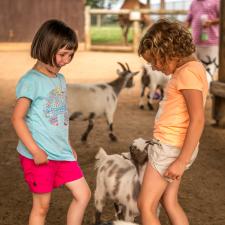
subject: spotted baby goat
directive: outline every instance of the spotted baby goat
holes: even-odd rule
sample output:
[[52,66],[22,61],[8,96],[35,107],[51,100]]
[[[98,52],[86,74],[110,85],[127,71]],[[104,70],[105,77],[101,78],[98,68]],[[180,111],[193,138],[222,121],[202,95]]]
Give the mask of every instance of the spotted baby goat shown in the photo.
[[86,130],[81,137],[81,141],[85,142],[87,139],[90,132],[93,128],[94,124],[94,120],[96,117],[105,116],[108,123],[109,129],[109,136],[112,141],[116,141],[118,139],[113,132],[113,120],[114,114],[116,110],[118,97],[123,87],[129,88],[133,86],[133,76],[139,73],[137,72],[132,72],[126,62],[126,68],[121,62],[117,63],[122,67],[122,71],[117,70],[119,77],[116,79],[108,83],[90,84],[72,84],[68,85],[68,103],[70,116],[70,120],[73,120],[77,118],[80,118],[84,120],[88,120],[88,126]]
[[113,200],[117,215],[118,219],[124,219],[129,222],[133,222],[135,217],[139,215],[139,211],[137,207],[137,198],[139,194],[142,181],[146,165],[148,158],[148,153],[147,155],[148,148],[152,143],[143,139],[139,138],[140,139],[135,139],[133,143],[130,148],[130,152],[126,153],[109,155],[101,148],[95,157],[97,161],[96,162],[97,173],[96,182],[96,189],[94,194],[96,211],[95,220],[96,224],[99,224],[101,220],[101,216],[106,198]]
[[115,220],[117,221],[110,221],[102,222],[99,224],[95,224],[98,225],[137,225],[139,224],[124,221],[120,220]]

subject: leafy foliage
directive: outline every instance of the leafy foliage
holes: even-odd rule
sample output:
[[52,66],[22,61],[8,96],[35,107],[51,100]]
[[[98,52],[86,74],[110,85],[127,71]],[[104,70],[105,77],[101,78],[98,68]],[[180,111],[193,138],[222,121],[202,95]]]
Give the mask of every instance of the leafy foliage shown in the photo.
[[[123,38],[121,28],[118,26],[101,26],[103,27],[92,26],[91,29],[91,34],[92,44],[116,44],[120,45],[121,43],[123,46]],[[133,32],[132,28],[131,28],[128,34],[128,43],[132,43],[132,32]]]
[[86,5],[88,5],[92,8],[104,8],[105,0],[86,0]]

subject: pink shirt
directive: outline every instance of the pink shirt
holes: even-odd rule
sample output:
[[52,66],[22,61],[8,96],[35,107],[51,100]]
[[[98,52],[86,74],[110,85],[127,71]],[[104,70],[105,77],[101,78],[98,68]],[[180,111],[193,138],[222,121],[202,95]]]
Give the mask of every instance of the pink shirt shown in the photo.
[[208,40],[201,41],[202,26],[201,17],[203,15],[207,15],[208,19],[210,20],[214,19],[219,18],[219,0],[193,0],[191,4],[187,19],[188,22],[191,23],[192,32],[194,44],[204,46],[214,45],[218,45],[219,39],[219,25],[214,25],[207,28],[204,30],[206,31],[208,36]]

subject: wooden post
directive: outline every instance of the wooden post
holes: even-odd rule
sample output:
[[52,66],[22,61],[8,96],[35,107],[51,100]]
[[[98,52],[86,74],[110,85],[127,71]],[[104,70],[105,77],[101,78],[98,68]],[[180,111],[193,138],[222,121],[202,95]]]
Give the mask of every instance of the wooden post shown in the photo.
[[216,125],[225,128],[225,59],[225,9],[225,1],[221,0],[220,13],[220,35],[219,56],[219,72],[218,81],[215,81],[211,82],[210,90],[213,95],[213,104],[212,115],[216,122]]
[[[165,0],[160,0],[160,10],[165,10]],[[165,15],[160,15],[160,17],[161,19],[165,17]]]
[[90,11],[90,6],[86,6],[85,9],[85,30],[84,28],[85,34],[85,48],[86,50],[90,50],[91,46],[91,39],[90,28],[91,24]]
[[[132,51],[137,52],[141,34],[140,28],[140,24],[141,14],[162,15],[186,15],[188,11],[184,10],[163,10],[149,9],[151,8],[145,9],[141,9],[137,8],[132,12],[136,12],[135,13],[131,15],[131,11],[128,9],[115,10],[111,9],[92,9],[88,7],[86,8],[85,9],[85,44],[86,50],[107,51],[113,51],[130,52]],[[123,46],[117,45],[119,46],[111,45],[113,46],[105,45],[93,45],[91,42],[90,28],[91,26],[91,15],[108,15],[106,14],[113,15],[127,15],[131,16],[130,20],[133,21],[133,32],[134,38],[133,45],[131,46]]]
[[101,27],[101,14],[98,14],[97,17],[97,27]]
[[140,29],[139,21],[137,20],[136,19],[133,23],[133,50],[136,54],[137,53],[139,45],[140,37],[140,32],[141,34]]
[[140,37],[141,32],[140,31],[140,27],[139,22],[141,18],[141,14],[139,10],[133,10],[135,11],[131,11],[129,17],[130,20],[133,21],[133,51],[136,52],[138,51],[138,49]]

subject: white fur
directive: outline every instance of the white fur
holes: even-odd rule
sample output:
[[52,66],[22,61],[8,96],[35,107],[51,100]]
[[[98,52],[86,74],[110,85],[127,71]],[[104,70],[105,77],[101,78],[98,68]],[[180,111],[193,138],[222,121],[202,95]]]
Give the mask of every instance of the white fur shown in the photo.
[[138,225],[138,224],[124,221],[120,220],[116,221],[113,221],[113,225]]
[[[75,112],[81,112],[80,118],[83,119],[88,119],[89,115],[94,112],[96,117],[97,117],[101,116],[105,114],[109,123],[113,122],[113,115],[116,109],[117,101],[117,97],[115,93],[114,92],[112,87],[106,83],[101,83],[103,84],[72,84],[68,85],[68,99],[69,113]],[[100,88],[98,85],[104,85],[107,87],[104,89]],[[116,97],[115,98],[115,102],[112,98],[114,98],[112,96]],[[107,100],[108,97],[108,102]]]
[[[134,184],[133,182],[139,182],[138,175],[135,167],[131,161],[118,154],[107,155],[105,151],[101,148],[96,156],[97,161],[96,164],[96,169],[98,169],[97,173],[96,182],[96,189],[94,194],[95,200],[95,206],[98,211],[102,212],[107,193],[108,193],[108,198],[116,202],[118,199],[120,204],[127,207],[125,214],[125,221],[134,221],[135,216],[139,215],[139,212],[137,208],[137,203],[133,200],[132,195],[132,188]],[[113,195],[113,191],[116,185],[117,181],[117,174],[109,176],[110,171],[115,163],[120,168],[124,169],[129,167],[131,168],[120,180],[119,193],[115,196]],[[107,162],[111,160],[113,161],[113,166],[107,166]],[[128,193],[131,199],[128,203],[127,198]],[[129,217],[129,210],[131,210],[133,215]],[[100,172],[100,171],[103,166],[106,168]]]
[[[142,182],[146,164],[139,166],[139,176],[136,168],[130,159],[131,157],[129,152],[125,153],[119,154],[108,155],[102,147],[96,155],[96,167],[97,171],[96,184],[96,189],[94,194],[95,202],[95,206],[98,212],[102,212],[104,206],[104,202],[107,197],[117,203],[121,206],[125,206],[125,211],[124,213],[125,217],[125,221],[133,222],[135,217],[139,215],[139,211],[137,207],[137,203],[133,196],[133,189],[136,183],[142,184]],[[132,145],[136,147],[141,152],[145,150],[146,144],[146,140],[139,138],[134,140]],[[129,167],[130,168],[124,175],[118,178],[119,173],[117,172],[121,169],[125,169]],[[119,178],[119,189],[117,195],[113,192],[118,182]],[[112,173],[112,168],[114,168],[114,173],[110,174],[110,170]],[[130,197],[128,201],[128,194]],[[117,169],[115,172],[115,168]],[[111,164],[108,163],[111,162]]]
[[[153,102],[153,98],[155,91],[157,87],[157,85],[159,85],[163,88],[165,87],[167,83],[170,78],[170,76],[168,76],[163,73],[159,71],[153,70],[150,64],[145,64],[143,67],[147,70],[147,74],[150,78],[150,83],[148,87],[149,91],[149,98],[148,100],[151,105]],[[145,96],[141,97],[139,105],[142,106],[144,106],[144,97]],[[142,88],[144,84],[142,82]]]
[[89,123],[87,129],[82,136],[81,140],[86,141],[88,136],[94,125],[94,118],[103,116],[106,117],[107,122],[109,127],[109,136],[112,141],[116,141],[117,139],[113,132],[113,119],[117,106],[118,96],[121,90],[125,87],[132,87],[133,83],[133,77],[139,72],[131,72],[127,63],[127,69],[123,64],[119,63],[123,70],[116,70],[119,77],[109,83],[91,84],[68,84],[68,100],[69,116],[71,120],[78,118],[80,118],[83,120],[88,119]]

